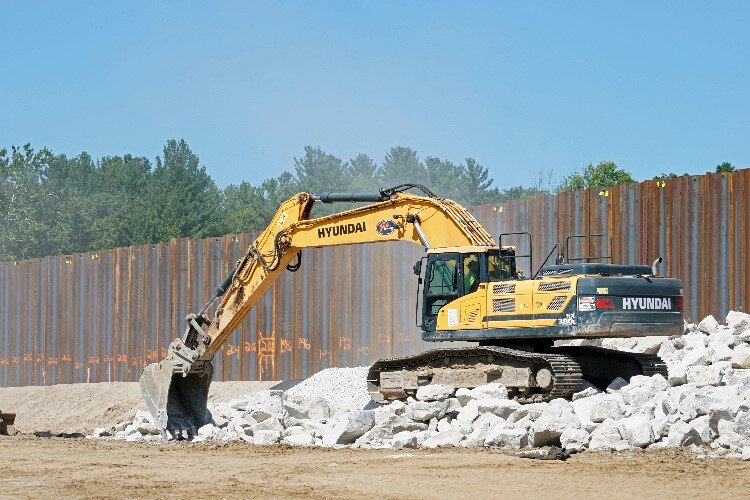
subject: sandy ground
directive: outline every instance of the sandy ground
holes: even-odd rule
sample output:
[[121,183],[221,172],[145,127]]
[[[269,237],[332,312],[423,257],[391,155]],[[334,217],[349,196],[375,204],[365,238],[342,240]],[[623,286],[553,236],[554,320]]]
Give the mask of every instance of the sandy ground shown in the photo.
[[[37,497],[263,497],[362,498],[480,498],[493,497],[526,498],[629,498],[638,497],[687,498],[745,498],[750,490],[750,463],[723,459],[700,459],[685,450],[619,454],[583,453],[565,462],[522,459],[501,451],[452,449],[408,451],[256,447],[238,443],[222,446],[208,444],[168,443],[160,445],[79,439],[36,438],[28,434],[34,431],[84,432],[130,418],[137,409],[144,409],[137,383],[102,383],[0,389],[0,410],[17,413],[16,429],[26,435],[0,436],[0,498]],[[276,383],[229,382],[212,384],[211,400],[226,400],[241,394],[268,388]]]
[[[36,431],[66,432],[70,433],[77,432],[89,434],[97,427],[113,426],[117,423],[132,418],[138,409],[146,410],[138,383],[113,382],[109,383],[77,384],[63,384],[51,386],[36,386],[0,388],[0,411],[10,413],[16,413],[15,430],[22,433],[30,433]],[[227,401],[237,396],[270,388],[279,382],[216,382],[211,384],[209,401]]]
[[746,498],[750,487],[750,464],[738,461],[715,459],[698,459],[686,451],[641,452],[628,454],[584,453],[565,462],[527,460],[496,451],[452,449],[434,451],[338,450],[237,445],[217,446],[176,443],[160,445],[49,438],[0,437],[0,497],[215,497],[408,498],[480,498],[497,497],[520,498]]

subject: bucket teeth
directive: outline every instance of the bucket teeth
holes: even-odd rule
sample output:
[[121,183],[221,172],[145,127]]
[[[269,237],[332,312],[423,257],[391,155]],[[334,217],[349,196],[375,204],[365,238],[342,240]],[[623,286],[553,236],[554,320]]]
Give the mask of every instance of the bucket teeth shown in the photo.
[[145,367],[140,378],[141,391],[147,406],[152,415],[157,426],[161,428],[163,436],[175,439],[191,439],[196,436],[199,428],[213,420],[207,408],[208,394],[213,372],[213,365],[208,361],[193,365],[187,374],[183,374],[181,363],[168,358],[158,363],[154,363]]

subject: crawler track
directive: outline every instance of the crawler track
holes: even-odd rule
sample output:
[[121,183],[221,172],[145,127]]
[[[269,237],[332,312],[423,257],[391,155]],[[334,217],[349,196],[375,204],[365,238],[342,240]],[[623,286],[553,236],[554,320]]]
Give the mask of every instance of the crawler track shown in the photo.
[[[536,402],[547,401],[557,398],[567,398],[581,389],[582,377],[581,368],[574,359],[562,353],[540,353],[493,346],[464,348],[445,348],[432,350],[418,355],[377,361],[368,372],[368,388],[373,398],[377,401],[403,398],[416,392],[416,384],[408,384],[396,389],[392,385],[381,393],[381,374],[391,372],[400,372],[412,376],[404,378],[416,379],[418,373],[425,379],[431,379],[431,373],[460,366],[462,370],[472,369],[488,371],[520,370],[529,369],[528,384],[511,387],[513,397],[520,402]],[[544,387],[535,384],[535,374],[545,369],[551,374],[551,382]],[[466,384],[456,383],[457,387],[472,387],[481,384]],[[503,383],[502,378],[497,381]]]
[[553,348],[549,352],[558,352],[575,360],[581,366],[585,379],[604,384],[618,377],[622,377],[627,380],[631,377],[637,375],[644,375],[649,376],[660,374],[667,378],[668,374],[667,365],[656,355],[628,352],[589,346],[562,346]]

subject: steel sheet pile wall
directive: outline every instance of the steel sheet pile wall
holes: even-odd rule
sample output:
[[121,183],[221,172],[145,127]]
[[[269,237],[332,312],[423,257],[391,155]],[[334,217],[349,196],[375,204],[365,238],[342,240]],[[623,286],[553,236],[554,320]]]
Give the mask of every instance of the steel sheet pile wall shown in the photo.
[[[688,319],[699,320],[711,313],[722,320],[729,310],[750,311],[750,168],[735,173],[680,177],[662,182],[652,181],[603,189],[593,189],[525,200],[510,201],[502,205],[477,207],[473,212],[491,234],[525,230],[532,234],[534,257],[533,270],[536,271],[556,242],[563,245],[567,235],[597,233],[608,234],[611,239],[611,249],[606,248],[606,238],[577,239],[571,242],[570,256],[612,255],[613,263],[651,264],[660,255],[666,261],[659,267],[661,274],[682,278],[684,287],[685,313]],[[528,246],[522,236],[510,241],[518,245],[518,254],[528,254]],[[527,262],[521,262],[527,274],[532,271]]]
[[[254,238],[250,234],[200,240],[180,239],[167,244],[149,245],[25,261],[0,263],[0,385],[7,386],[106,381],[137,381],[143,365],[165,358],[168,343],[183,332],[185,315],[200,308]],[[417,287],[407,263],[416,261],[424,250],[407,242],[384,245],[312,250],[304,252],[302,269],[296,273],[288,272],[268,291],[215,358],[216,380],[272,380],[302,378],[328,366],[361,366],[379,358],[397,356],[425,349],[415,328],[413,302]]]
[[[172,338],[182,333],[186,313],[198,309],[252,240],[251,234],[201,240],[180,239],[167,243],[0,264],[0,386],[109,381],[136,381],[144,364],[162,359]],[[686,315],[695,320],[710,313],[723,318],[730,309],[749,310],[750,302],[750,169],[735,173],[675,178],[661,185],[654,181],[602,190],[597,189],[477,207],[472,211],[492,234],[526,230],[533,234],[534,263],[521,263],[528,274],[537,269],[553,245],[571,234],[609,233],[614,262],[649,263],[661,254],[665,259],[664,273],[684,280]],[[353,366],[367,364],[376,359],[421,351],[430,346],[422,342],[414,325],[416,285],[410,266],[424,253],[420,247],[404,243],[309,250],[304,253],[302,270],[285,274],[267,293],[216,357],[216,380],[303,378],[327,366]],[[601,241],[575,242],[572,255],[599,255],[607,252]],[[516,238],[519,253],[527,253],[526,242]]]

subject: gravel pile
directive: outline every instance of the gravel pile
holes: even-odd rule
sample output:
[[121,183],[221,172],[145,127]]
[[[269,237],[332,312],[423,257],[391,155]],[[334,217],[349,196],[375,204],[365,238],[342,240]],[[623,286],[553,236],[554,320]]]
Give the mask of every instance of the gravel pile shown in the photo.
[[[433,385],[420,388],[415,398],[369,409],[365,386],[366,368],[324,370],[288,392],[267,391],[208,406],[215,423],[202,427],[194,441],[228,442],[240,440],[254,444],[281,444],[308,446],[344,446],[393,449],[448,446],[493,447],[514,449],[559,446],[569,451],[598,450],[618,451],[642,448],[693,447],[698,453],[750,459],[750,315],[731,311],[724,326],[710,316],[697,325],[687,324],[685,335],[673,338],[610,339],[593,343],[607,347],[658,354],[669,366],[669,376],[633,377],[629,382],[619,379],[603,390],[589,386],[569,400],[522,405],[508,398],[507,390],[499,384],[490,384],[469,390]],[[140,411],[133,421],[123,422],[113,429],[97,429],[93,436],[133,441],[157,441],[162,440],[148,413]]]
[[287,395],[295,397],[320,397],[326,400],[329,405],[335,412],[363,408],[372,400],[367,389],[366,377],[369,367],[356,367],[354,368],[329,368],[319,372],[286,391]]

